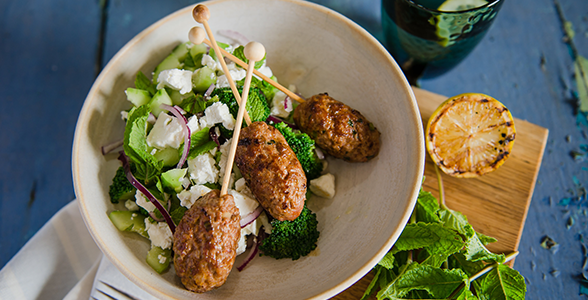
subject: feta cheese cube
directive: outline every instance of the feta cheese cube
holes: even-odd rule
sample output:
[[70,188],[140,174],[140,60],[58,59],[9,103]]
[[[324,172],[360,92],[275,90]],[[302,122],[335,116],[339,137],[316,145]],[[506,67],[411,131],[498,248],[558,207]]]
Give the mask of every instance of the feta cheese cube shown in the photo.
[[176,195],[181,202],[181,205],[189,209],[195,202],[197,200],[211,191],[211,189],[203,185],[194,185],[188,190],[184,190]]
[[137,211],[139,210],[139,206],[133,201],[129,199],[125,201],[125,207],[130,211]]
[[167,223],[163,222],[151,223],[147,217],[145,219],[146,230],[150,238],[152,247],[157,246],[163,249],[171,248],[172,243],[173,239],[173,235]]
[[192,91],[192,76],[193,72],[191,71],[176,69],[167,70],[161,71],[158,77],[158,82],[157,89],[161,89],[167,86],[175,90],[179,90],[180,94],[186,94]]
[[205,119],[205,124],[209,127],[214,124],[221,123],[226,128],[233,131],[235,124],[235,120],[230,112],[228,106],[225,104],[220,102],[216,102],[206,108],[204,112],[205,116],[200,119]]
[[175,149],[178,149],[184,139],[183,128],[175,117],[171,116],[164,112],[161,112],[158,117],[153,127],[149,133],[146,140],[148,145],[161,150],[167,147],[171,147]]
[[259,205],[259,204],[256,200],[249,197],[234,190],[231,189],[228,191],[233,197],[236,205],[240,212],[240,217],[244,217],[248,215],[254,211]]
[[[246,75],[246,71],[243,69],[238,68],[240,69],[229,70],[229,72],[233,81],[238,81],[243,79]],[[224,74],[217,77],[217,81],[216,86],[218,88],[230,87],[230,84],[226,75]]]
[[148,212],[153,212],[156,208],[154,204],[149,200],[145,197],[145,195],[138,190],[137,189],[135,196],[136,202],[135,200],[136,205],[143,208],[144,209]]
[[207,66],[209,68],[215,71],[222,71],[222,65],[216,60],[209,55],[205,54],[202,57],[201,63],[203,66]]
[[198,117],[195,115],[188,119],[187,126],[190,130],[191,134],[195,134],[193,133],[200,131],[202,128],[200,126]]
[[328,198],[332,198],[335,194],[335,176],[329,173],[327,173],[318,178],[311,180],[309,188],[314,194],[320,197]]
[[271,115],[272,115],[283,118],[287,118],[292,110],[293,110],[292,101],[286,94],[281,91],[277,91],[274,96],[272,100],[272,102]]
[[236,191],[251,198],[255,199],[255,197],[252,193],[248,186],[247,187],[246,182],[244,178],[242,177],[236,181],[234,186]]
[[190,179],[193,180],[196,184],[215,183],[218,179],[219,171],[215,165],[215,160],[213,156],[208,153],[204,153],[192,159],[188,159],[188,171],[190,175]]

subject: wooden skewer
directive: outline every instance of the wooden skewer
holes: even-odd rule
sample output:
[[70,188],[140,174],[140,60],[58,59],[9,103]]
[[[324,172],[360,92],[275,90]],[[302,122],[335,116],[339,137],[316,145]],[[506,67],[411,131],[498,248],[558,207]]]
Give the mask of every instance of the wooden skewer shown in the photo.
[[[253,73],[272,85],[279,90],[283,92],[288,96],[298,102],[301,103],[305,102],[305,100],[299,96],[277,82],[268,77],[259,71],[254,68]],[[210,41],[206,39],[204,35],[201,35],[205,32],[199,27],[193,27],[190,32],[194,31],[194,35],[198,30],[201,37],[197,39],[192,40],[192,36],[189,40],[195,44],[199,44],[203,42],[212,48],[217,43],[215,42],[214,44]],[[248,64],[244,62],[235,56],[223,49],[219,48],[223,55],[231,60],[245,69],[248,69]],[[194,42],[198,40],[198,43]]]
[[[235,97],[237,102],[241,106],[242,101],[237,88],[231,76],[227,66],[223,58],[223,52],[220,51],[221,48],[217,44],[209,25],[207,21],[210,17],[210,12],[206,5],[198,4],[193,10],[193,16],[195,20],[203,25],[211,41],[208,45],[213,48],[216,54],[224,72],[228,82]],[[192,28],[189,34],[190,41],[196,44],[199,44],[203,41],[196,43],[198,40],[191,41],[193,37],[198,39],[203,38],[205,39],[203,35],[198,33],[198,29]],[[245,120],[247,125],[251,125],[251,120],[248,114],[245,112]]]
[[231,171],[239,139],[240,131],[244,114],[252,77],[252,70],[254,70],[254,63],[264,58],[265,52],[265,48],[260,43],[254,42],[249,42],[244,49],[244,53],[249,62],[249,67],[246,74],[242,97],[241,95],[242,102],[239,107],[232,141],[228,156],[220,196],[227,194]]

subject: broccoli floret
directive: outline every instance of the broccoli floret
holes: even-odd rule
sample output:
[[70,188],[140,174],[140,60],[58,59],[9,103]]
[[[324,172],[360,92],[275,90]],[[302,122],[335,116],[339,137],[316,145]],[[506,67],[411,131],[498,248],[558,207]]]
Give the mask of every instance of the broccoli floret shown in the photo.
[[[271,112],[266,98],[259,88],[251,88],[247,99],[246,108],[252,122],[259,121],[265,121]],[[221,88],[219,89],[215,89],[211,96],[218,96],[219,101],[227,105],[231,114],[236,119],[238,112],[239,106],[230,88]],[[242,94],[242,87],[238,87],[239,94]]]
[[135,195],[136,189],[128,180],[125,174],[124,168],[122,166],[118,168],[113,179],[113,183],[110,186],[109,193],[111,200],[111,202],[115,204],[131,198]]
[[316,243],[319,237],[319,232],[317,229],[318,222],[314,213],[305,206],[299,216],[293,221],[279,221],[275,219],[271,221],[272,229],[272,233],[262,241],[260,248],[262,255],[266,255],[277,259],[286,258],[290,258],[295,261],[302,256],[306,256],[317,247]]
[[308,181],[320,177],[321,173],[323,169],[323,165],[321,161],[318,157],[315,151],[315,142],[308,135],[297,130],[295,131],[283,122],[273,125],[282,133],[288,144],[292,149],[300,162],[305,173]]

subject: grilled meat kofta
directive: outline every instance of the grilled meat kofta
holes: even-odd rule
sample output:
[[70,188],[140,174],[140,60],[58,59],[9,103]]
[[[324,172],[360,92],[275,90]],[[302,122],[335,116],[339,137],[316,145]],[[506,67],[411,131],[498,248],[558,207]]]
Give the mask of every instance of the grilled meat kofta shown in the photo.
[[220,196],[220,190],[213,190],[196,201],[185,214],[178,225],[174,234],[173,250],[174,254],[174,266],[177,274],[186,288],[194,292],[203,293],[219,287],[225,283],[234,263],[241,231],[239,210],[236,206],[233,197],[229,194]]
[[306,197],[307,180],[301,165],[296,156],[282,135],[277,129],[262,122],[255,122],[241,131],[235,157],[235,161],[253,194],[266,211],[273,217],[280,221],[296,219],[302,211]]
[[366,162],[378,155],[380,148],[380,133],[371,122],[366,119],[360,112],[339,101],[335,100],[326,93],[313,96],[296,107],[293,116],[295,122],[302,132],[306,133],[316,142],[317,146],[333,157],[340,158],[349,162]]

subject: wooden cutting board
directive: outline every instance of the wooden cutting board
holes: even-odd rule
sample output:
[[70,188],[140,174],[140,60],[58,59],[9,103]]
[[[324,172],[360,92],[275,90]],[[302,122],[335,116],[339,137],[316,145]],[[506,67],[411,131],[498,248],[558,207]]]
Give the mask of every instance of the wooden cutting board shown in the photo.
[[[442,176],[447,207],[464,213],[470,222],[477,231],[496,238],[498,241],[487,246],[489,250],[498,253],[508,253],[518,249],[525,221],[548,136],[548,130],[537,125],[515,118],[516,137],[511,155],[501,167],[495,171],[478,178],[466,179],[457,179],[444,174]],[[434,111],[447,97],[412,87],[419,106],[422,119],[425,124]],[[343,300],[360,299],[374,275],[370,272],[349,288],[333,298]],[[431,192],[434,196],[438,197],[438,187],[434,165],[427,155],[425,170],[425,176],[424,189]]]

